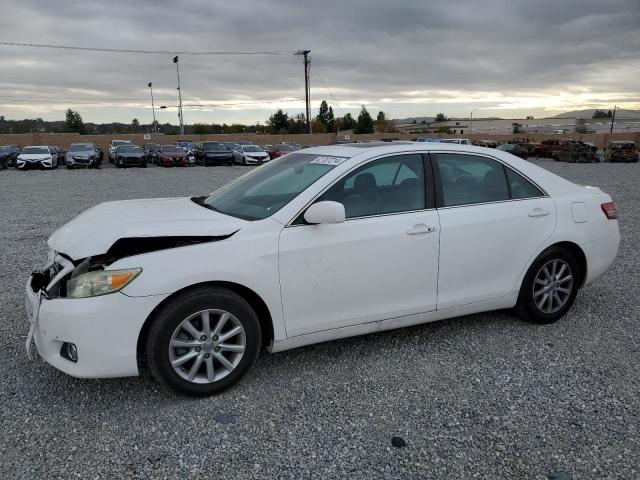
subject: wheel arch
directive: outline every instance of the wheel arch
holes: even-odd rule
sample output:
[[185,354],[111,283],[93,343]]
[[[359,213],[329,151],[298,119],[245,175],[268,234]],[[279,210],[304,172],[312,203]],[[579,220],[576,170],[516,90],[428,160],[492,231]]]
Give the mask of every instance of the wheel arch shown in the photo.
[[271,314],[267,305],[259,295],[249,288],[243,285],[237,283],[224,281],[212,281],[210,282],[202,282],[185,287],[173,293],[164,299],[153,309],[144,322],[139,334],[136,347],[139,367],[142,359],[144,358],[145,346],[151,324],[152,325],[154,317],[161,308],[178,295],[195,288],[204,287],[222,287],[232,291],[243,297],[251,306],[257,314],[262,332],[263,343],[262,347],[268,346],[273,341],[274,335],[273,322]]
[[529,271],[531,267],[542,254],[551,248],[561,248],[570,252],[575,258],[578,263],[580,269],[578,283],[579,287],[582,287],[587,277],[588,265],[586,256],[583,250],[577,243],[570,241],[559,241],[546,246],[536,255],[531,260],[529,264],[522,274],[520,285]]

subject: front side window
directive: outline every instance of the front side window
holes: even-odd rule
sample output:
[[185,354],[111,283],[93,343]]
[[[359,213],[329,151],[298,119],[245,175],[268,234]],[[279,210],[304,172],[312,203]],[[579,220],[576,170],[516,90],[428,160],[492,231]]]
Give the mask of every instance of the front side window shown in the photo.
[[508,200],[510,196],[504,169],[501,163],[485,157],[452,153],[437,153],[437,163],[441,180],[442,194],[442,202],[444,207]]
[[331,157],[315,154],[294,153],[282,157],[252,171],[231,184],[215,192],[203,201],[203,205],[207,207],[228,215],[248,220],[261,220],[274,214],[332,169],[347,159],[342,157]]
[[410,154],[387,157],[370,162],[348,174],[339,180],[316,201],[334,201],[344,204],[346,218],[350,218],[395,213],[418,210],[426,208],[425,180],[422,156],[418,154]]

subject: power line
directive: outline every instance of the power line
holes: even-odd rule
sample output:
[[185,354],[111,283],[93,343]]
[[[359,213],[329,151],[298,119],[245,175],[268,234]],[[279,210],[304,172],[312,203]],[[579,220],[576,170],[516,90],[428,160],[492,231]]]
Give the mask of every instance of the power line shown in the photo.
[[124,53],[155,54],[178,55],[194,55],[198,56],[219,55],[293,55],[295,51],[284,51],[280,50],[268,51],[180,51],[158,50],[115,49],[113,48],[100,48],[62,45],[46,44],[25,43],[13,42],[4,42],[0,41],[0,45],[6,46],[57,49],[101,52]]

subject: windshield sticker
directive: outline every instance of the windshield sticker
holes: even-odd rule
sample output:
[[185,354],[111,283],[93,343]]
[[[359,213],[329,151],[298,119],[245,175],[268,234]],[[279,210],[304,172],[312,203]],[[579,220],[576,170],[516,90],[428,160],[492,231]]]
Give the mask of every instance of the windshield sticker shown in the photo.
[[336,166],[342,163],[347,160],[347,157],[324,156],[320,156],[308,163],[312,164],[320,164]]

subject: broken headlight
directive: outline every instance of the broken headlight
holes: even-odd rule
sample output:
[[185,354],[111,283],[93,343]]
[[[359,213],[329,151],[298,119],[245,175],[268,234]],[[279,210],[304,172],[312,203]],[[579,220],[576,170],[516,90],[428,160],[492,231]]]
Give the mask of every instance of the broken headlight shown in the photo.
[[98,296],[116,292],[122,289],[137,277],[143,269],[136,268],[134,269],[110,270],[105,270],[91,271],[72,278],[67,282],[67,298],[84,298]]

